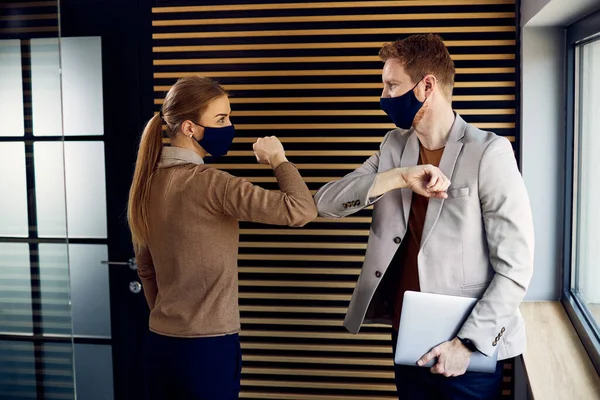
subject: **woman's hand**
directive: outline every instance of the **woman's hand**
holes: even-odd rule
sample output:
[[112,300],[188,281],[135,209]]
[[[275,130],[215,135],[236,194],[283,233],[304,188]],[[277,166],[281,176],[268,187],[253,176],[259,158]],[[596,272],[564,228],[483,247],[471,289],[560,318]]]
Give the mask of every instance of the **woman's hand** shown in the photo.
[[257,161],[262,164],[270,165],[274,170],[283,163],[288,161],[285,155],[285,151],[279,139],[274,136],[269,136],[271,137],[259,138],[255,144],[254,142],[253,148]]

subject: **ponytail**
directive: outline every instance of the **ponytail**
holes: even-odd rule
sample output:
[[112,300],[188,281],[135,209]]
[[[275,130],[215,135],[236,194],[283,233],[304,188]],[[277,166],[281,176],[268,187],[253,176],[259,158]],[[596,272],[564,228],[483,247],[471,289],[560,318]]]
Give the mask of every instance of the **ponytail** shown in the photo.
[[142,134],[139,147],[133,180],[130,190],[129,196],[127,217],[132,236],[133,244],[136,249],[141,249],[147,246],[149,228],[148,223],[148,209],[152,176],[158,163],[162,148],[162,119],[158,114],[149,120]]
[[198,76],[180,78],[170,89],[167,93],[161,108],[161,113],[154,116],[147,124],[141,137],[134,175],[129,195],[128,210],[127,216],[134,246],[136,250],[140,250],[148,246],[149,229],[148,221],[151,180],[160,158],[162,147],[162,127],[163,121],[167,126],[167,131],[171,139],[176,135],[182,123],[187,120],[196,120],[206,109],[212,100],[228,94],[217,82],[209,78]]

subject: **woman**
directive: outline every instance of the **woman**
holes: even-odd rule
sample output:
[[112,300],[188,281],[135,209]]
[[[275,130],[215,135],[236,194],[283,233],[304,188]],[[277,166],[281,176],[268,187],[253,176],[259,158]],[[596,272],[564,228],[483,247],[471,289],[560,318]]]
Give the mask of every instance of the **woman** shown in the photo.
[[[160,113],[149,121],[142,135],[129,199],[128,218],[135,250],[139,273],[150,310],[150,337],[148,341],[148,390],[151,399],[220,400],[237,399],[240,387],[241,355],[238,334],[240,327],[238,300],[237,262],[239,220],[279,225],[302,226],[316,218],[317,212],[311,195],[296,168],[287,161],[281,142],[273,137],[258,140],[253,147],[258,162],[272,166],[281,192],[268,191],[220,170],[204,165],[203,160],[207,153],[217,157],[226,154],[233,140],[234,128],[230,120],[230,104],[225,90],[212,80],[200,77],[181,78],[168,92]],[[162,147],[162,124],[166,124],[172,146]]]

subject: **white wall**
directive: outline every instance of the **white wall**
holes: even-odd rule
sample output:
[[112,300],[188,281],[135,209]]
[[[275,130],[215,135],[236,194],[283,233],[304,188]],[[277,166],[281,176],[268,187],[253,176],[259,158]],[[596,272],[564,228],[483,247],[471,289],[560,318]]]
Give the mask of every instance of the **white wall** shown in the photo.
[[521,97],[521,123],[522,129],[521,148],[522,170],[531,200],[536,236],[534,275],[527,296],[527,300],[555,300],[560,298],[562,286],[563,206],[565,123],[566,80],[565,27],[600,7],[600,0],[521,0],[521,7]]
[[564,167],[565,109],[564,29],[555,27],[522,28],[522,74],[521,117],[522,127],[521,146],[522,172],[530,196],[535,228],[536,245],[535,252],[534,276],[527,295],[527,300],[555,300],[559,298],[562,284],[563,192]]
[[536,26],[567,26],[585,16],[598,9],[600,5],[600,0],[523,0],[521,6],[521,26],[533,27]]
[[521,8],[520,10],[521,14],[521,26],[524,26],[542,10],[551,0],[521,0]]

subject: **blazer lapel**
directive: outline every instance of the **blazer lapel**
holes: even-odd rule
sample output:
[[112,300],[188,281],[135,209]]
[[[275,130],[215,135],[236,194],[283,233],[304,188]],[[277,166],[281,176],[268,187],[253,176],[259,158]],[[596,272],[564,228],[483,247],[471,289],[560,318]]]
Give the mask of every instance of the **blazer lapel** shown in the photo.
[[[439,167],[446,177],[452,180],[453,173],[459,156],[463,146],[462,140],[467,124],[457,113],[456,118],[451,130],[448,140],[441,158]],[[444,199],[430,198],[428,204],[421,242],[420,249],[425,245],[439,217],[444,203]]]
[[[407,140],[400,162],[400,167],[412,167],[417,165],[419,153],[419,142],[416,134],[412,133]],[[402,204],[404,215],[405,226],[408,226],[408,220],[412,201],[413,191],[408,188],[401,188]]]

